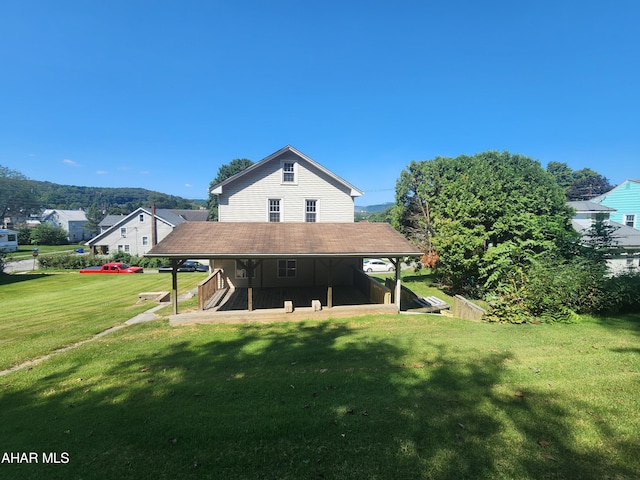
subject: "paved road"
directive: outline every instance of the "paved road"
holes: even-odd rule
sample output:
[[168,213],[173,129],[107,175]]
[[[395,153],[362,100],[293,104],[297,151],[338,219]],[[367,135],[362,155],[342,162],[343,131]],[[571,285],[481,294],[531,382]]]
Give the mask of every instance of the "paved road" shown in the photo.
[[34,270],[34,264],[36,269],[38,268],[37,261],[34,262],[34,259],[28,259],[26,260],[22,260],[6,262],[4,272],[8,273],[22,271],[29,271]]

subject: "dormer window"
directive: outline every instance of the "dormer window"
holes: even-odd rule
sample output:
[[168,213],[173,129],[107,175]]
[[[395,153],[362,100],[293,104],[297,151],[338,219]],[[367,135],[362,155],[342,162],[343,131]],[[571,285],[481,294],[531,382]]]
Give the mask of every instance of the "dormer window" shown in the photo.
[[287,161],[282,162],[282,183],[296,183],[296,166],[295,162]]

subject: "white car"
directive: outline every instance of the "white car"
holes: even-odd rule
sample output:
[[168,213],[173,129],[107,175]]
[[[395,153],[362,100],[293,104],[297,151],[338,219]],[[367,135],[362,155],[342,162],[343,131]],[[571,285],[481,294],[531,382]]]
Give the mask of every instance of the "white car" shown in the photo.
[[380,259],[370,259],[363,262],[363,270],[368,273],[375,272],[393,272],[396,268],[390,263],[384,261]]

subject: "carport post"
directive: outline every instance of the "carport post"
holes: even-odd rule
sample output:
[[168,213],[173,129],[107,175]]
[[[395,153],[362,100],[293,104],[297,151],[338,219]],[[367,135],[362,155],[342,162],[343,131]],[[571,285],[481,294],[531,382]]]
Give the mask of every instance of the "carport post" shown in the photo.
[[329,258],[328,276],[327,299],[327,308],[333,308],[333,258]]
[[177,263],[178,263],[176,259],[171,259],[171,263],[172,269],[171,271],[172,275],[172,290],[171,295],[173,311],[173,314],[176,315],[178,314],[178,296],[177,273]]
[[251,312],[253,311],[253,284],[252,280],[253,274],[253,263],[252,259],[248,259],[247,265],[248,285],[248,311]]
[[395,296],[397,311],[400,312],[401,310],[401,293],[402,289],[401,284],[401,259],[396,257],[395,262],[395,282],[396,280]]

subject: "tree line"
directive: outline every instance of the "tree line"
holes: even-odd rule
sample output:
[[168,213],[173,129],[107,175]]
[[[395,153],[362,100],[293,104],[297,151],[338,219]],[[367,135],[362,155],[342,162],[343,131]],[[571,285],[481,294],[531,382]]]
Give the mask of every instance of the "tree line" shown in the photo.
[[98,209],[102,215],[109,214],[128,214],[140,207],[155,204],[157,208],[174,209],[190,209],[199,208],[197,202],[179,197],[145,189],[120,187],[111,188],[105,187],[93,187],[62,185],[44,181],[30,180],[20,172],[0,165],[0,218],[11,217],[26,217],[30,214],[36,214],[44,209],[87,210],[92,207]]

